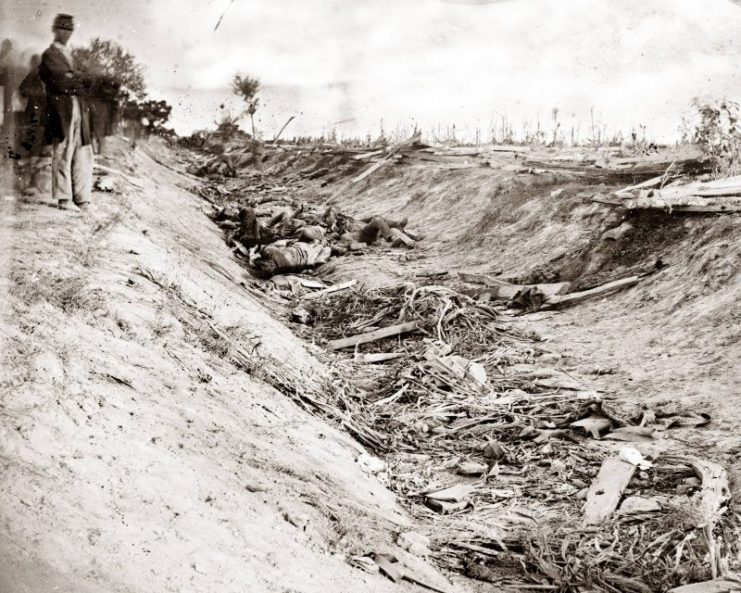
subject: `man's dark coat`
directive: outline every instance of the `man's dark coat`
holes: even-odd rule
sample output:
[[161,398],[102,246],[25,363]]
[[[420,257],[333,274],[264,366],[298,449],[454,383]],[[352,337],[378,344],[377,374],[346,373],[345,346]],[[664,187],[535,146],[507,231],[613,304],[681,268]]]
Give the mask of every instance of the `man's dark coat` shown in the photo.
[[82,120],[82,145],[91,144],[90,122],[88,105],[84,96],[87,92],[85,86],[80,78],[75,72],[73,66],[61,50],[52,44],[42,55],[42,61],[39,67],[39,74],[46,86],[47,102],[47,119],[45,129],[45,138],[47,143],[51,143],[55,140],[64,140],[66,131],[69,129],[73,111],[73,96],[77,96],[79,101]]

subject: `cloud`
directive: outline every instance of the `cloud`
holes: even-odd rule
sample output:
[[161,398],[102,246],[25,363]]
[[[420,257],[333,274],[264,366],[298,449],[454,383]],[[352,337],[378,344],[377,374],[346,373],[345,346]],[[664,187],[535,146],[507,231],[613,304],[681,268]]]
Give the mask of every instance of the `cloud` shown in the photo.
[[[737,92],[741,70],[741,9],[730,0],[509,0],[362,0],[210,0],[124,0],[114,3],[92,3],[87,0],[66,0],[65,9],[78,15],[79,28],[72,41],[82,43],[96,35],[119,41],[147,64],[148,83],[152,91],[178,98],[175,117],[185,130],[189,118],[196,127],[213,121],[211,102],[228,95],[228,82],[237,71],[259,77],[267,87],[260,116],[266,124],[280,126],[290,114],[302,112],[291,129],[320,130],[339,120],[353,120],[340,128],[359,135],[378,127],[381,117],[389,127],[414,120],[430,125],[458,122],[459,126],[473,128],[503,113],[515,121],[547,119],[553,106],[586,122],[592,106],[609,126],[627,128],[644,122],[659,135],[670,135],[694,95],[724,96]],[[49,24],[58,8],[55,1],[41,0],[32,5],[24,0],[5,0],[4,7],[27,37],[42,47],[49,42]]]

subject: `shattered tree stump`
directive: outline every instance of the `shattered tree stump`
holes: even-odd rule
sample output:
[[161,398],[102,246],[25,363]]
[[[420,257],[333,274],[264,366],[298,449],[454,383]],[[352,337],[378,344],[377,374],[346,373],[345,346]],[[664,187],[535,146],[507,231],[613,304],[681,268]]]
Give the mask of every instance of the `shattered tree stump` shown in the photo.
[[707,542],[713,580],[722,573],[721,559],[718,553],[713,532],[716,524],[725,510],[725,506],[730,497],[730,492],[727,473],[725,469],[720,465],[697,458],[692,457],[687,460],[702,482],[701,499],[701,510],[703,518],[702,524],[698,526],[702,528]]

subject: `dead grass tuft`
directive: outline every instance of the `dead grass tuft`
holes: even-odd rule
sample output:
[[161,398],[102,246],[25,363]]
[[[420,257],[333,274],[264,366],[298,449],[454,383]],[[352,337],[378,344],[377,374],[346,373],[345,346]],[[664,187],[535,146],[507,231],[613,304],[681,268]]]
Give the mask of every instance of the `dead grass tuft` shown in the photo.
[[101,289],[91,288],[86,278],[80,274],[67,277],[61,277],[48,273],[41,274],[35,273],[31,275],[21,272],[16,272],[11,275],[11,282],[10,295],[16,298],[28,306],[40,303],[46,302],[67,313],[83,310],[94,310],[101,307],[103,300]]

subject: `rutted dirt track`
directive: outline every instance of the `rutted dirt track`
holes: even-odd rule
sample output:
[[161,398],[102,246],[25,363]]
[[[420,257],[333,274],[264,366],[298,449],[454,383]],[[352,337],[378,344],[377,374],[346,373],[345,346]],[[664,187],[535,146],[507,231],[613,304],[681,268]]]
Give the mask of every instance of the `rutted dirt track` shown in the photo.
[[[97,195],[99,209],[88,218],[59,212],[40,198],[3,203],[2,252],[6,260],[3,290],[1,405],[2,516],[0,538],[0,592],[73,591],[395,591],[407,586],[347,566],[347,556],[390,549],[432,582],[453,589],[433,568],[392,545],[398,533],[413,528],[413,521],[386,488],[357,461],[364,450],[347,435],[301,410],[282,392],[321,389],[332,377],[318,348],[297,338],[267,305],[266,296],[225,247],[222,232],[206,217],[207,204],[183,188],[193,181],[152,161],[142,150],[130,155],[119,149],[113,163],[141,180],[141,189],[122,182],[118,193]],[[557,175],[523,179],[486,170],[393,169],[355,186],[306,184],[297,192],[308,199],[330,199],[350,214],[390,213],[411,218],[409,227],[425,236],[413,254],[382,250],[332,261],[321,274],[330,282],[359,278],[376,287],[440,270],[500,273],[505,278],[563,280],[589,284],[662,259],[663,269],[630,291],[568,310],[515,321],[539,333],[572,371],[628,401],[647,402],[679,399],[713,415],[712,428],[681,432],[681,440],[730,464],[737,454],[738,337],[741,249],[737,218],[677,218],[670,222],[630,219],[632,230],[616,241],[602,239],[603,232],[624,222],[619,214],[587,199],[594,189]],[[249,353],[250,365],[240,364],[234,350]],[[293,382],[281,384],[272,369]],[[557,201],[550,192],[565,188]]]

